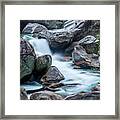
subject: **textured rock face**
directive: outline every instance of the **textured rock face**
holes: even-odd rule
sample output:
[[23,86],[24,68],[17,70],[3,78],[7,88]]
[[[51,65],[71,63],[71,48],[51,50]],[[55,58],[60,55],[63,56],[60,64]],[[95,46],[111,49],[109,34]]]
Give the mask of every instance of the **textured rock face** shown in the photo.
[[43,32],[44,32],[48,29],[46,27],[40,24],[36,23],[28,23],[24,29],[23,29],[22,33],[27,34],[36,33]]
[[57,31],[48,31],[53,35],[50,36],[48,40],[49,40],[50,47],[53,49],[60,49],[65,48],[72,42],[73,38],[73,33],[69,31],[62,29],[61,29]]
[[33,48],[29,43],[30,42],[24,41],[26,40],[21,39],[20,44],[20,79],[21,79],[26,76],[31,74],[34,68],[34,65],[36,56]]
[[100,57],[96,54],[90,54],[88,55],[91,60],[91,62],[90,66],[94,68],[100,69]]
[[23,100],[28,100],[28,97],[25,89],[24,88],[20,88],[20,99]]
[[53,83],[57,83],[64,79],[64,77],[60,71],[59,71],[57,67],[53,66],[51,66],[48,70],[46,74],[42,76],[44,77],[41,78],[41,80],[44,84],[49,85]]
[[23,30],[25,26],[29,23],[36,23],[40,24],[44,26],[48,29],[50,30],[53,29],[59,29],[63,27],[64,21],[65,20],[21,20],[20,24],[21,22],[20,27],[21,25],[21,32]]
[[100,26],[100,21],[98,20],[86,20],[82,21],[77,21],[77,23],[74,29],[76,29],[75,34],[74,32],[74,37],[73,41],[78,41],[88,35],[91,35],[97,37],[98,34],[100,34],[100,28],[99,30]]
[[52,57],[49,55],[42,55],[44,56],[40,56],[36,59],[35,66],[35,71],[39,73],[42,71],[47,71],[50,66],[51,66],[52,62]]
[[81,67],[88,67],[90,65],[91,61],[88,56],[88,55],[83,47],[79,45],[78,45],[74,47],[74,50],[72,54],[73,63],[76,65],[80,66]]
[[81,93],[74,95],[69,96],[64,99],[66,100],[99,100],[100,98],[100,92],[91,92],[89,93]]
[[34,93],[30,96],[30,100],[62,100],[63,99],[62,96],[59,95],[53,92],[49,91],[40,91],[42,92]]
[[83,46],[88,54],[97,53],[98,53],[99,47],[99,40],[98,40],[93,36],[89,35],[85,37],[79,41],[79,44]]
[[74,64],[81,67],[82,68],[100,68],[100,64],[99,57],[97,54],[87,54],[85,49],[80,45],[76,45],[74,48],[74,51],[72,53],[72,59]]

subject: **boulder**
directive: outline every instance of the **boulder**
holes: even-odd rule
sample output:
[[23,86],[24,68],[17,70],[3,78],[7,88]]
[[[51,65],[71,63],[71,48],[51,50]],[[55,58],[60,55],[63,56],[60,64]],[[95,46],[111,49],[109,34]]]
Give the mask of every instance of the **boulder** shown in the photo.
[[52,57],[49,55],[42,55],[44,56],[40,56],[36,58],[35,65],[35,70],[37,73],[41,73],[43,71],[47,71],[50,66],[51,66],[52,62]]
[[96,42],[96,38],[93,36],[89,35],[85,37],[79,41],[79,44],[84,45],[94,43]]
[[85,93],[87,92],[83,92],[73,95],[71,95],[66,97],[65,100],[100,100],[100,92],[93,92]]
[[77,30],[74,32],[74,40],[72,41],[78,41],[88,35],[91,35],[97,37],[100,33],[100,21],[98,20],[85,20],[76,24],[79,24],[75,26],[77,27],[73,28]]
[[91,62],[90,58],[88,56],[88,54],[87,54],[85,49],[80,45],[76,45],[74,48],[74,51],[72,53],[72,60],[74,64],[83,68],[86,68],[90,66]]
[[43,83],[43,84],[48,85],[52,84],[53,83],[57,83],[64,79],[64,78],[63,74],[59,71],[57,67],[53,66],[51,66],[48,70],[46,74],[44,75],[43,76],[40,81],[44,82]]
[[93,36],[89,35],[85,37],[79,41],[79,44],[83,46],[88,54],[96,53],[97,54],[99,50],[99,40],[98,40]]
[[23,83],[22,78],[26,76],[31,75],[32,72],[34,68],[35,60],[36,57],[33,47],[29,44],[30,43],[22,39],[20,41],[20,75],[21,83],[22,81]]
[[[72,53],[72,59],[73,63],[81,68],[94,68],[99,69],[100,67],[99,55],[95,54],[87,54],[86,50],[80,45],[76,45],[74,48],[73,52]],[[77,68],[79,67],[75,67],[73,68]]]
[[49,91],[39,91],[41,92],[34,93],[30,96],[30,100],[62,100],[63,99],[62,96],[59,95],[53,92]]
[[27,34],[38,33],[40,32],[44,32],[48,29],[46,27],[40,24],[36,23],[28,23],[23,30],[22,33]]
[[50,47],[54,50],[55,49],[59,50],[57,49],[64,49],[72,42],[73,38],[73,33],[70,31],[63,29],[59,29],[57,30],[53,30],[49,31],[50,33],[49,32],[50,37],[49,35],[48,39]]
[[20,99],[23,100],[28,100],[28,98],[26,90],[24,88],[20,88]]
[[99,55],[95,54],[88,54],[88,56],[91,60],[91,62],[90,67],[95,68],[99,70],[100,68],[100,59]]

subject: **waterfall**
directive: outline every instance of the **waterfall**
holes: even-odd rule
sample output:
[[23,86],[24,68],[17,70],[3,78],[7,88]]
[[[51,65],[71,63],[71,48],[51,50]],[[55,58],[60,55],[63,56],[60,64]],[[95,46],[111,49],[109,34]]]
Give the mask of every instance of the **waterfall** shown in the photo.
[[34,48],[36,55],[39,56],[47,54],[52,55],[51,51],[48,44],[47,40],[43,38],[39,39],[35,38],[31,38],[33,39],[29,40],[29,42]]
[[73,69],[72,65],[72,61],[68,62],[62,61],[63,57],[62,55],[56,54],[52,55],[51,51],[49,47],[49,45],[46,39],[39,39],[31,37],[30,36],[29,42],[33,47],[37,56],[39,56],[47,54],[51,55],[52,59],[52,66],[56,66],[64,76],[65,78],[65,80],[62,80],[61,83],[63,83],[67,85],[72,84],[79,84],[71,87],[72,86],[65,86],[61,88],[60,89],[60,90],[55,93],[65,94],[64,95],[68,94],[72,94],[77,93],[81,91],[90,91],[90,89],[98,83],[100,79],[99,78],[99,73],[95,73],[90,71],[91,70],[85,70],[81,69],[77,70],[78,69]]

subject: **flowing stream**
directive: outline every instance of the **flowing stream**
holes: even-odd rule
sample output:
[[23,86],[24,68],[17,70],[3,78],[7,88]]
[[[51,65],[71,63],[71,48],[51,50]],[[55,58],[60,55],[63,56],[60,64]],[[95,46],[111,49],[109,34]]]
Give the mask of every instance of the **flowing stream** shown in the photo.
[[[55,88],[58,90],[55,92],[63,95],[69,95],[81,92],[81,91],[88,92],[90,91],[92,87],[96,86],[97,83],[100,82],[100,73],[99,71],[83,69],[73,69],[72,65],[72,61],[66,62],[67,61],[62,61],[63,56],[59,54],[52,54],[47,41],[46,39],[40,39],[34,38],[28,35],[24,35],[23,38],[28,40],[30,44],[34,47],[35,52],[37,55],[38,56],[48,54],[52,56],[52,66],[56,66],[64,76],[66,78],[60,82],[65,84],[66,85],[58,88]],[[28,85],[24,85],[25,88],[28,89],[37,89],[43,86],[39,84],[34,82],[35,83],[29,83]]]

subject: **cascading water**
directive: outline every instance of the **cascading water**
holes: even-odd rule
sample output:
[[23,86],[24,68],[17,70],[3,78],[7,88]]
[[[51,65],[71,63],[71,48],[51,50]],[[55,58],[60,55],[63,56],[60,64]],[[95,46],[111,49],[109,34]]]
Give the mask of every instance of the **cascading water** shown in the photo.
[[[52,55],[52,54],[47,41],[46,39],[39,39],[31,37],[28,40],[32,46],[33,46],[35,51],[37,55],[38,56],[48,54],[52,56],[52,65],[57,67],[64,76],[65,78],[65,80],[63,80],[60,82],[65,84],[65,86],[58,88],[57,89],[56,93],[58,93],[64,95],[68,95],[78,93],[82,91],[88,92],[93,87],[100,81],[100,74],[99,72],[95,72],[91,70],[81,69],[77,70],[79,69],[73,69],[71,63],[72,65],[72,60],[71,62],[67,62],[59,60],[64,56],[58,54]],[[26,37],[25,35],[24,37]]]

